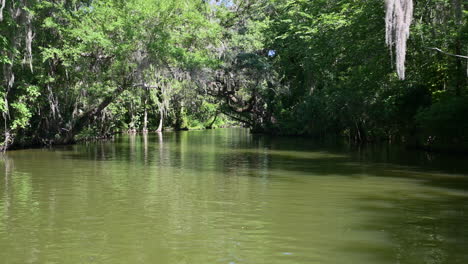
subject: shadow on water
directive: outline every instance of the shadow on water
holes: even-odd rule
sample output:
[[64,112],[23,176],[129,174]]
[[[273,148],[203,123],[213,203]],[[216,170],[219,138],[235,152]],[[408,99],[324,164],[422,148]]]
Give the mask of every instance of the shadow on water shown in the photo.
[[[354,229],[386,233],[393,244],[386,246],[387,252],[392,257],[387,259],[392,259],[396,263],[417,264],[421,263],[442,264],[461,264],[468,263],[468,225],[466,224],[468,208],[468,196],[443,196],[429,193],[423,197],[410,194],[403,196],[374,195],[361,198],[358,209],[363,214],[369,213],[373,216],[370,221],[351,227]],[[350,244],[339,250],[355,252],[364,248]]]

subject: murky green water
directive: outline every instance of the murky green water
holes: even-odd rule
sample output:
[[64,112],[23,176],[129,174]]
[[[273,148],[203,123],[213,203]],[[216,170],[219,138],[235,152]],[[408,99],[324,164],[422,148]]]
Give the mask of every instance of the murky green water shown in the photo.
[[111,142],[47,149],[12,151],[0,160],[0,263],[179,263],[196,264],[273,263],[374,264],[468,263],[468,159],[461,157],[446,157],[376,147],[362,151],[320,147],[302,138],[270,138],[253,136],[241,129],[156,134],[144,136],[122,136]]

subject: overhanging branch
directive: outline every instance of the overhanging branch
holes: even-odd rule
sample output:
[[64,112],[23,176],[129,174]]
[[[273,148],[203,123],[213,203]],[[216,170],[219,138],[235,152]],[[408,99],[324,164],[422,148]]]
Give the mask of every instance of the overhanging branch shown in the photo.
[[438,48],[434,47],[429,47],[426,49],[434,50],[449,56],[457,57],[459,58],[468,59],[468,56],[461,55],[449,53],[442,50]]

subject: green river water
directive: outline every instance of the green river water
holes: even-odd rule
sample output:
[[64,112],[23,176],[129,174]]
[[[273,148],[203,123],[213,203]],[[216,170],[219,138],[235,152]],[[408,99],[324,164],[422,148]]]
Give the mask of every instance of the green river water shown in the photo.
[[0,263],[146,263],[229,264],[254,263],[381,264],[468,264],[468,158],[438,155],[386,147],[370,147],[362,150],[343,147],[323,147],[303,138],[275,138],[251,135],[246,129],[221,129],[210,131],[173,132],[146,135],[118,136],[113,142],[101,142],[54,148],[11,151],[0,158]]

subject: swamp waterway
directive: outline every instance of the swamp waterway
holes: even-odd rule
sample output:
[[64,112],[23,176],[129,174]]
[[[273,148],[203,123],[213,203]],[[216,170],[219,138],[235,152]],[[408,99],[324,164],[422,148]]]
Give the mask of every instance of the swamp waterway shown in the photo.
[[237,264],[245,263],[398,264],[468,264],[468,158],[411,152],[392,147],[370,147],[363,150],[321,146],[303,138],[274,138],[252,135],[246,129],[222,129],[210,131],[170,132],[159,134],[118,136],[114,141],[83,144],[53,148],[12,151],[0,158],[0,263],[164,263]]

